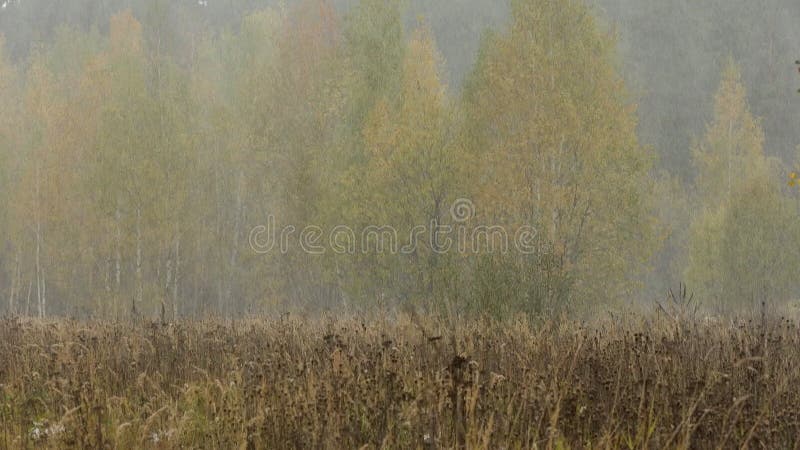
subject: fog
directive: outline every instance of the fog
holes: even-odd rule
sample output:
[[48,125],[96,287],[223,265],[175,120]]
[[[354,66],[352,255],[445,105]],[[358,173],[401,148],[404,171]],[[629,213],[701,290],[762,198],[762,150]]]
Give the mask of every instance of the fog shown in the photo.
[[393,309],[504,316],[517,313],[544,315],[648,308],[684,284],[709,313],[724,313],[763,304],[792,309],[800,287],[794,272],[800,263],[799,161],[800,3],[788,1],[578,0],[330,0],[185,0],[4,0],[0,5],[0,294],[0,311],[10,315],[180,319],[192,317]]

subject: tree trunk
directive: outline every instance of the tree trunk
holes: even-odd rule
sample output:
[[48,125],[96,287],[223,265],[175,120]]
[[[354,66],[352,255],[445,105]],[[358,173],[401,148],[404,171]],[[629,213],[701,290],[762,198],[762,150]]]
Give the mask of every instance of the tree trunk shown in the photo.
[[42,319],[46,317],[46,293],[44,283],[44,276],[41,261],[42,233],[41,228],[40,205],[40,170],[38,163],[36,167],[35,194],[35,234],[36,240],[35,263],[37,290],[37,310],[39,318]]
[[167,299],[167,296],[170,291],[172,284],[172,268],[173,264],[171,255],[169,255],[169,249],[167,252],[166,271],[165,278],[164,291],[161,308],[162,310],[162,321],[166,320],[165,319],[165,311]]
[[14,315],[16,312],[16,300],[17,290],[19,289],[20,277],[20,252],[19,249],[15,255],[15,263],[14,268],[11,275],[11,284],[9,298],[9,315]]
[[173,310],[173,321],[178,320],[179,308],[178,299],[179,287],[180,265],[180,245],[181,241],[180,232],[180,225],[176,226],[175,249],[175,270],[173,282],[172,302]]
[[42,319],[46,318],[47,314],[46,287],[46,280],[44,268],[42,270]]
[[731,197],[732,187],[732,173],[733,165],[732,161],[733,157],[733,145],[732,141],[733,129],[733,120],[729,121],[728,140],[728,147],[729,145],[728,154],[727,193],[728,201]]
[[116,234],[115,239],[115,288],[114,303],[113,307],[115,314],[119,315],[121,311],[119,302],[121,293],[121,272],[122,248],[121,250],[122,242],[122,234],[120,220],[121,222],[121,212],[119,206],[119,201],[117,201],[118,205],[115,212],[115,230]]
[[[223,316],[224,305],[225,301],[224,296],[224,285],[226,278],[226,268],[224,258],[224,250],[221,245],[215,247],[214,256],[219,256],[216,266],[216,288],[217,314]],[[220,175],[219,168],[215,168],[214,173],[214,178],[215,196],[217,200],[216,210],[215,237],[221,239],[225,231],[224,223],[225,203],[222,198]]]
[[104,286],[106,294],[110,296],[111,290],[110,277],[111,279],[111,260],[110,256],[105,258],[104,279]]
[[136,292],[132,307],[132,311],[134,315],[138,314],[139,309],[143,300],[143,287],[142,264],[142,241],[141,218],[141,208],[137,206],[136,213]]
[[228,274],[227,286],[225,294],[226,310],[229,310],[232,299],[233,286],[235,281],[236,268],[238,259],[238,249],[240,237],[241,220],[243,213],[243,209],[244,171],[240,170],[237,185],[236,209],[235,210],[233,235]]
[[34,277],[31,277],[27,294],[26,305],[26,311],[25,316],[30,317],[30,305],[32,290],[33,281]]

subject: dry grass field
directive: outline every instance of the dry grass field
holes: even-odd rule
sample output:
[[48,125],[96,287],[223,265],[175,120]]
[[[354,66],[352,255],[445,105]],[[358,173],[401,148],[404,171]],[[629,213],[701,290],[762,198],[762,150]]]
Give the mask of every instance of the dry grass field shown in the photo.
[[564,321],[532,325],[524,320],[446,322],[403,316],[395,320],[311,319],[254,320],[234,323],[116,324],[57,321],[42,323],[9,318],[0,323],[0,448],[272,448],[365,449],[700,448],[796,448],[800,435],[800,329],[793,321],[775,318],[710,323],[673,321],[662,316],[611,320],[590,325]]

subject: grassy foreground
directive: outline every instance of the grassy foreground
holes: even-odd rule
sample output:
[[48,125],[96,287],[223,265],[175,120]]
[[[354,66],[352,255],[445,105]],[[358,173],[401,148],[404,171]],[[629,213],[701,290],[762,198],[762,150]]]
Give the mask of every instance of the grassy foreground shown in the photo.
[[0,321],[0,448],[488,448],[795,448],[800,438],[800,333],[796,323],[782,319],[716,323],[677,323],[661,316],[587,325],[565,322],[532,325],[525,322],[464,321],[452,326],[429,319],[369,320],[337,319],[249,321],[227,324],[208,322],[170,325],[61,322]]

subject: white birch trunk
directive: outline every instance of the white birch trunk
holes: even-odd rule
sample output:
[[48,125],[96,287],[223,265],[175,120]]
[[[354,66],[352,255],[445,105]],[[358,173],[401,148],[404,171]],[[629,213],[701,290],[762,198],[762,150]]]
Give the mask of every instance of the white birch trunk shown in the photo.
[[37,312],[40,319],[45,318],[46,314],[46,293],[44,285],[44,276],[41,261],[42,233],[41,227],[40,204],[40,168],[37,162],[36,170],[35,191],[35,236],[36,240],[35,261],[37,292]]
[[34,275],[29,282],[29,284],[26,301],[26,311],[25,316],[30,317],[31,304],[31,300],[33,281],[35,277]]
[[172,298],[173,314],[173,321],[178,320],[179,306],[178,300],[179,288],[180,264],[180,245],[181,241],[180,234],[180,227],[176,226],[177,229],[175,241],[175,263]]
[[113,308],[116,314],[120,314],[121,310],[119,302],[120,301],[121,289],[122,252],[121,245],[122,247],[121,217],[121,212],[119,206],[119,200],[115,213],[115,255],[114,259],[115,269],[115,288],[114,303]]
[[142,265],[142,241],[141,218],[141,208],[137,206],[136,213],[136,293],[134,299],[133,310],[134,314],[138,311],[143,299],[143,288]]
[[240,171],[237,184],[236,208],[235,212],[232,244],[229,265],[229,273],[225,298],[227,304],[225,309],[227,311],[232,299],[232,293],[235,275],[235,269],[237,265],[241,223],[243,211],[244,171]]
[[8,304],[8,311],[9,315],[14,315],[16,311],[15,301],[16,291],[18,289],[18,285],[20,260],[19,252],[17,252],[15,256],[15,263],[14,268],[11,275],[11,283]]

